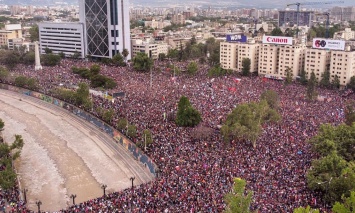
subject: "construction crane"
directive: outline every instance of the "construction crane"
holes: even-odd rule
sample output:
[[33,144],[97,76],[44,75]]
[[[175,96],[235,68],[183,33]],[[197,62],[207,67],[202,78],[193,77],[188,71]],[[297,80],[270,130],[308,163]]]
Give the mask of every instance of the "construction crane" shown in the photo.
[[344,3],[344,1],[329,1],[325,2],[304,2],[300,3],[300,2],[295,3],[287,4],[287,7],[295,5],[297,6],[296,21],[297,23],[296,36],[298,39],[299,23],[299,11],[300,5],[312,5],[327,4]]

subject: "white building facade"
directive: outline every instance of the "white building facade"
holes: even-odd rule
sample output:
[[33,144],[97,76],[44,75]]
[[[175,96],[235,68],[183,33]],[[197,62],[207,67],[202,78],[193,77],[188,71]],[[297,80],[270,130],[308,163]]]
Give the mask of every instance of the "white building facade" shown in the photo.
[[[87,54],[94,57],[100,57],[111,58],[120,51],[121,54],[124,49],[130,50],[131,45],[130,40],[129,6],[128,0],[103,0],[99,1],[95,0],[79,0],[80,16],[80,20],[84,25],[84,30],[86,34],[84,41],[87,47]],[[131,54],[128,54],[127,60],[131,60]]]
[[43,22],[38,24],[39,30],[40,50],[40,54],[44,54],[46,48],[50,49],[54,54],[63,53],[69,57],[75,54],[79,54],[81,59],[86,57],[86,47],[84,41],[84,25],[81,23],[61,23],[47,22]]

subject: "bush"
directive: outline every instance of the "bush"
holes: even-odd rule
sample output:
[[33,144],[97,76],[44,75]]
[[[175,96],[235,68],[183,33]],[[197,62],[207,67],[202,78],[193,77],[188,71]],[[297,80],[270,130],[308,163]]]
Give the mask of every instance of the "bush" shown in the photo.
[[194,108],[192,106],[190,103],[188,98],[184,96],[183,95],[180,99],[178,106],[178,110],[175,121],[178,126],[188,127],[192,127],[197,125],[202,121],[200,113]]
[[55,66],[60,64],[61,58],[59,55],[56,55],[51,53],[49,54],[41,55],[41,61],[43,65],[48,66]]

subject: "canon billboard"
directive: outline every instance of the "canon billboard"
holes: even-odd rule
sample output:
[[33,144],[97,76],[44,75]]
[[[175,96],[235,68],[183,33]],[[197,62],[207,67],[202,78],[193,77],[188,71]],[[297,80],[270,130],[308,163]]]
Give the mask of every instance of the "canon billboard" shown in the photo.
[[263,44],[279,44],[288,45],[292,45],[293,38],[291,37],[275,36],[263,36]]
[[345,48],[345,41],[339,40],[331,40],[320,38],[314,38],[312,47],[318,49],[322,49],[339,50],[344,50]]
[[247,42],[247,37],[243,35],[227,35],[226,37],[226,41],[231,42]]

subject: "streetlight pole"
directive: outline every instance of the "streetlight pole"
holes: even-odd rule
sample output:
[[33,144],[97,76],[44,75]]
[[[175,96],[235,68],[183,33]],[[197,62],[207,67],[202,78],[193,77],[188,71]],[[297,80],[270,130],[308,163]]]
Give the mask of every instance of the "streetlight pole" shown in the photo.
[[78,196],[75,194],[71,194],[70,198],[72,198],[73,205],[75,205],[75,198]]
[[135,177],[130,177],[130,179],[132,182],[132,191],[133,189]]
[[43,203],[39,200],[40,201],[36,201],[36,204],[38,208],[38,213],[41,213],[40,207],[42,204]]
[[26,192],[29,190],[25,188],[23,189],[24,199],[25,203],[27,203],[27,197]]
[[107,187],[108,186],[104,184],[100,187],[103,189],[104,198],[106,195],[106,191],[105,191]]
[[157,168],[155,169],[156,177],[159,178],[159,175],[161,172],[159,168]]

